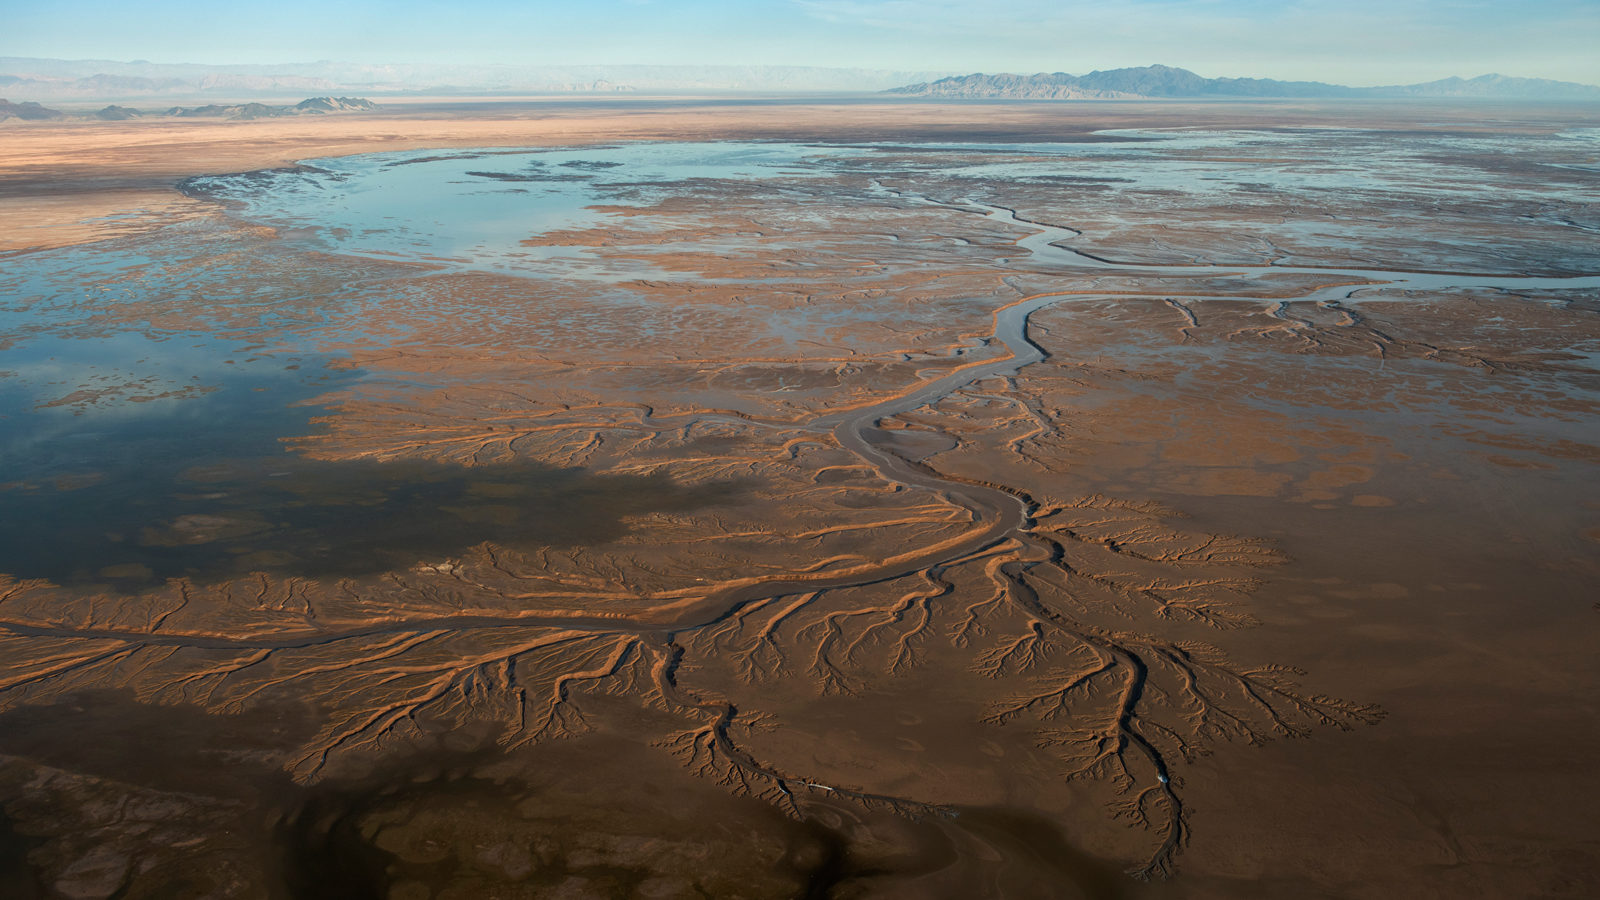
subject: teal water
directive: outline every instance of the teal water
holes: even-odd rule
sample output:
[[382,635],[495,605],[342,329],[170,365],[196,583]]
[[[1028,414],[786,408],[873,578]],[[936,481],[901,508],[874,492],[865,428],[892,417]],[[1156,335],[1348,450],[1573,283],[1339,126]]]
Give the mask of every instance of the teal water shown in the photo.
[[614,279],[649,274],[645,269],[618,270],[615,263],[600,264],[581,247],[526,247],[521,241],[550,231],[593,228],[613,220],[614,215],[596,206],[643,206],[707,180],[733,181],[832,174],[811,164],[842,150],[805,144],[727,143],[638,144],[570,149],[420,151],[308,160],[296,168],[263,173],[190,179],[185,188],[232,204],[243,218],[301,232],[308,244],[344,254],[545,277]]

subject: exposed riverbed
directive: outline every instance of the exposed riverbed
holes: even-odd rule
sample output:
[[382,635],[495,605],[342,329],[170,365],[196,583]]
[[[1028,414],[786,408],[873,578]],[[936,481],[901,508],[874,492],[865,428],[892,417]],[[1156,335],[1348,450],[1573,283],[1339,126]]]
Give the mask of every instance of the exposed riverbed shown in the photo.
[[[444,888],[470,877],[644,885],[665,859],[610,847],[611,863],[588,865],[573,846],[519,863],[446,862],[409,835],[467,829],[484,779],[518,782],[527,810],[566,808],[557,787],[521,772],[553,742],[601,733],[619,756],[648,753],[809,824],[795,831],[743,806],[734,812],[795,851],[784,877],[824,888],[869,875],[850,834],[894,835],[896,815],[926,819],[882,871],[970,886],[1037,874],[1041,846],[1092,894],[1108,868],[1160,878],[1205,818],[1189,808],[1184,777],[1222,741],[1363,732],[1384,714],[1357,690],[1303,688],[1290,667],[1254,664],[1271,636],[1216,650],[1255,621],[1250,598],[1283,558],[1261,535],[1278,520],[1255,513],[1192,532],[1128,485],[1209,455],[1179,448],[1116,477],[1082,443],[1104,433],[1132,460],[1155,427],[1201,421],[1166,409],[1165,371],[1103,332],[1167,329],[1176,349],[1252,372],[1251,420],[1226,435],[1258,469],[1230,466],[1223,494],[1262,495],[1300,477],[1307,502],[1341,500],[1380,466],[1436,452],[1285,448],[1280,372],[1257,360],[1258,341],[1285,342],[1312,363],[1368,359],[1458,405],[1503,394],[1455,393],[1461,370],[1501,372],[1505,408],[1459,422],[1516,421],[1515,433],[1450,432],[1463,451],[1497,440],[1501,469],[1567,473],[1584,458],[1588,331],[1553,351],[1519,344],[1583,316],[1600,277],[1583,240],[1587,198],[1560,166],[1564,138],[1411,138],[1361,162],[1338,153],[1342,141],[1383,143],[1370,133],[1136,134],[1090,144],[632,144],[573,149],[418,152],[313,160],[293,169],[191,180],[188,192],[219,201],[219,216],[132,241],[14,256],[4,278],[6,531],[0,644],[17,674],[6,686],[20,759],[81,770],[58,733],[80,691],[118,684],[210,726],[292,707],[295,727],[249,738],[251,760],[304,796],[269,825],[306,875],[335,847],[366,860],[351,884]],[[70,865],[70,841],[31,819],[15,826],[44,868]],[[1548,179],[1484,168],[1507,147],[1550,158]],[[130,862],[168,852],[108,831],[100,840]],[[89,787],[57,782],[51,803],[69,823]],[[121,728],[120,700],[101,697],[84,727]],[[1486,303],[1509,325],[1450,319],[1457,303]],[[188,799],[196,821],[232,822],[230,808]],[[1089,384],[1130,404],[1127,416],[1095,408]],[[1360,510],[1397,505],[1375,486],[1348,499]],[[1431,310],[1440,335],[1392,310],[1409,303]],[[1331,400],[1303,444],[1335,432]],[[390,770],[429,788],[384,794]],[[717,805],[675,781],[668,791],[693,806]],[[1146,829],[1103,823],[1100,801]],[[1436,222],[1407,219],[1425,196]],[[128,775],[160,793],[172,778]]]

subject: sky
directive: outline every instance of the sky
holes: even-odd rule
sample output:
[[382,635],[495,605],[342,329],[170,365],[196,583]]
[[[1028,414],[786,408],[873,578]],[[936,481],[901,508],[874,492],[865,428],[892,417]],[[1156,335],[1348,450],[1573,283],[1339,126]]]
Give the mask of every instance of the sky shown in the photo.
[[279,63],[333,60],[363,63],[654,64],[810,65],[949,72],[1071,72],[1160,63],[1188,68],[1207,76],[1254,76],[1366,85],[1405,83],[1491,72],[1600,84],[1600,0],[1004,0],[366,0],[0,0],[0,56],[208,63]]

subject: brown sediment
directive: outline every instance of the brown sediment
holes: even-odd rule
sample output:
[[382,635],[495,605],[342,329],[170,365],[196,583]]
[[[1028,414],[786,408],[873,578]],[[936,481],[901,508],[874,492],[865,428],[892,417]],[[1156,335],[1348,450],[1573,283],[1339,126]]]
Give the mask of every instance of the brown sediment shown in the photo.
[[[1285,334],[1257,305],[1206,300],[1193,305],[1200,325],[1179,336],[1170,310],[1129,300],[1055,308],[1039,315],[1040,327],[1062,336],[1061,354],[1018,378],[1019,398],[1069,397],[1073,415],[1041,439],[1031,418],[1013,413],[991,425],[986,445],[1019,437],[1035,458],[1074,460],[1073,466],[1027,466],[1031,477],[1087,487],[1109,484],[1183,508],[1200,522],[1279,532],[1295,576],[1267,578],[1254,607],[1280,639],[1306,653],[1293,658],[1320,676],[1336,668],[1343,683],[1373,685],[1359,696],[1382,700],[1392,718],[1349,744],[1313,742],[1270,754],[1266,771],[1218,754],[1196,763],[1184,784],[1195,807],[1230,809],[1232,837],[1195,838],[1194,849],[1249,846],[1249,855],[1209,870],[1222,879],[1260,879],[1285,860],[1337,860],[1350,884],[1404,878],[1394,847],[1415,859],[1451,858],[1458,869],[1443,880],[1463,892],[1482,876],[1500,893],[1527,889],[1504,854],[1536,854],[1575,885],[1594,880],[1579,806],[1562,799],[1564,784],[1588,778],[1567,747],[1586,742],[1593,726],[1567,704],[1594,668],[1563,629],[1585,631],[1580,600],[1596,576],[1595,557],[1573,542],[1592,483],[1592,465],[1550,439],[1591,415],[1596,398],[1589,368],[1560,356],[1577,325],[1570,310],[1491,295],[1362,305],[1363,326],[1312,326],[1300,335]],[[1510,476],[1472,448],[1481,441],[1507,442],[1541,468]],[[1526,754],[1493,736],[1514,721],[1564,735]],[[1554,662],[1533,679],[1515,656],[1490,664],[1480,651],[1502,640]],[[1527,796],[1483,798],[1482,778],[1513,777]],[[1482,695],[1515,692],[1518,708],[1493,700],[1483,718],[1463,711]],[[1470,355],[1518,357],[1522,368],[1476,366]],[[1463,474],[1471,491],[1428,477],[1446,467]],[[1529,831],[1514,840],[1504,835],[1501,815],[1516,816]],[[1250,473],[1248,490],[1218,480],[1214,473]],[[1111,429],[1093,410],[1119,409],[1124,425]],[[994,463],[974,447],[962,469]],[[1094,428],[1071,428],[1087,405]],[[1354,652],[1336,636],[1370,644]],[[1387,808],[1377,796],[1409,798]],[[1288,771],[1318,772],[1300,783]],[[1263,806],[1286,810],[1256,819]],[[1435,674],[1418,682],[1418,665]]]
[[[602,234],[560,235],[620,264],[650,261],[664,276],[600,289],[457,271],[429,275],[425,292],[396,291],[415,270],[387,263],[306,256],[221,225],[215,239],[301,296],[338,296],[351,306],[253,332],[264,346],[312,343],[376,376],[332,398],[320,431],[292,442],[304,458],[490,465],[512,459],[740,489],[691,510],[632,513],[622,536],[596,545],[511,547],[491,542],[403,569],[339,579],[260,572],[222,580],[181,578],[143,592],[71,590],[38,580],[0,579],[0,696],[15,723],[111,684],[132,692],[131,709],[206,711],[205,721],[250,721],[290,707],[300,723],[249,751],[286,795],[309,797],[408,777],[439,788],[328,801],[349,853],[375,861],[373,880],[438,888],[580,878],[591,890],[717,888],[743,870],[717,859],[686,868],[636,840],[551,849],[545,811],[571,808],[594,836],[623,827],[539,781],[541,760],[589,783],[611,768],[581,759],[590,746],[651,769],[662,758],[807,824],[788,824],[656,773],[659,790],[751,823],[767,880],[752,893],[792,897],[799,885],[977,895],[1007,881],[976,850],[994,830],[962,825],[962,809],[1003,806],[1083,856],[1060,893],[1106,894],[1100,868],[1166,876],[1187,843],[1178,880],[1137,893],[1235,897],[1264,870],[1332,892],[1361,879],[1395,893],[1429,882],[1437,832],[1461,873],[1517,893],[1513,861],[1535,845],[1573,885],[1590,876],[1584,827],[1563,783],[1593,781],[1561,747],[1584,747],[1594,727],[1560,712],[1589,672],[1569,608],[1597,575],[1590,546],[1572,549],[1594,512],[1560,498],[1593,491],[1595,384],[1572,339],[1593,340],[1593,292],[1530,299],[1473,288],[1386,297],[1375,280],[1311,273],[1076,271],[1016,256],[1027,229],[974,214],[968,196],[918,184],[934,205],[876,192],[877,172],[779,192],[736,183],[634,210]],[[15,774],[7,813],[41,843],[30,858],[58,884],[75,884],[88,852],[39,810],[87,810],[101,794],[170,804],[184,822],[237,823],[232,807],[90,768],[60,748],[1,745]],[[249,875],[274,869],[251,849],[191,833],[141,842],[137,817],[94,824],[134,891],[160,890],[137,871],[188,872],[205,854]],[[1445,748],[1447,737],[1505,760],[1531,794],[1512,814],[1550,818],[1523,846],[1494,845],[1493,811],[1470,808],[1473,751]],[[167,328],[246,329],[256,313],[247,303],[155,300],[101,311],[96,328],[159,318]],[[1451,680],[1490,690],[1530,672],[1527,709],[1496,706],[1497,727],[1552,736],[1525,764],[1485,737]],[[412,135],[392,145],[463,146],[530,137],[569,119],[560,112],[534,125],[497,121]],[[1230,241],[1150,242],[1152,260],[1245,267],[1237,228]],[[980,199],[1051,222],[1065,217],[1039,187],[985,181]],[[1232,219],[1270,232],[1256,209],[1165,210],[1171,231]],[[1548,642],[1548,665],[1484,651],[1482,641],[1520,615],[1519,649]],[[1024,895],[1051,871],[1010,838],[998,853]],[[588,138],[643,136],[671,118],[657,113],[582,124]],[[1322,268],[1391,261],[1329,241],[1293,248]],[[773,334],[789,313],[811,306],[849,314],[797,338]],[[896,826],[887,812],[918,821],[890,866],[859,865]],[[474,797],[485,779],[519,785],[533,814]],[[182,542],[237,523],[180,518],[151,539]],[[1420,798],[1406,811],[1331,797],[1325,781],[1358,796],[1387,792]],[[1444,471],[1462,472],[1504,520],[1476,514]],[[646,818],[641,841],[696,834],[695,826]],[[344,137],[338,123],[296,137],[293,151]],[[1340,285],[1373,295],[1348,303],[1301,299]],[[1336,730],[1351,734],[1245,751],[1230,748]],[[674,135],[727,135],[709,112]],[[512,846],[467,847],[466,834],[517,834]],[[1114,211],[1085,203],[1072,222],[1108,222]],[[1541,601],[1514,614],[1505,605],[1535,588]],[[1538,512],[1504,508],[1529,490]],[[1137,827],[1106,827],[1104,808]],[[1371,833],[1405,849],[1386,857]],[[1113,239],[1085,225],[1085,245]],[[1442,618],[1454,644],[1429,636]],[[831,851],[858,864],[821,865]]]

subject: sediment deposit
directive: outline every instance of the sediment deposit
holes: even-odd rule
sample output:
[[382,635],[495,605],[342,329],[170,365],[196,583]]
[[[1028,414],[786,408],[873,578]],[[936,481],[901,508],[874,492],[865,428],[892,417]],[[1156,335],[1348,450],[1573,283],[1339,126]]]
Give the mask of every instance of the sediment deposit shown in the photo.
[[[1533,121],[1492,134],[1403,134],[1345,119],[1346,131],[1106,132],[1084,143],[755,145],[655,145],[411,152],[186,182],[181,217],[142,219],[98,243],[14,253],[7,287],[12,406],[44,446],[0,498],[99,517],[95,554],[35,573],[15,554],[0,586],[5,811],[20,875],[67,894],[272,896],[711,895],[1126,896],[1234,897],[1289,889],[1372,897],[1419,888],[1581,896],[1596,879],[1596,837],[1576,799],[1594,722],[1575,710],[1593,676],[1597,434],[1595,201],[1583,170],[1594,141]],[[437,218],[296,205],[389,178],[450,185]],[[160,431],[188,434],[184,465],[146,470],[147,500],[118,493],[134,476],[74,442],[136,434],[152,458],[174,453]],[[569,217],[463,237],[444,204],[524,203]],[[254,409],[215,448],[181,411]],[[1474,803],[1485,761],[1519,786]],[[1511,737],[1537,727],[1548,739],[1513,750]]]

